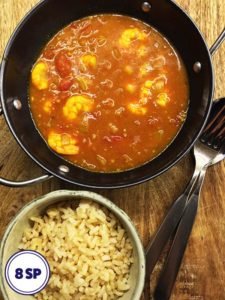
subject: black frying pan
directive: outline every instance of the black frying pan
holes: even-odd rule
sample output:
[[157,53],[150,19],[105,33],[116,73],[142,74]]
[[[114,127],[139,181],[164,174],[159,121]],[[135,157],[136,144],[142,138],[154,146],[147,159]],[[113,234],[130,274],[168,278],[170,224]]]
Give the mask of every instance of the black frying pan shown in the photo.
[[[0,183],[9,186],[23,186],[48,179],[53,175],[71,183],[86,187],[103,188],[115,188],[129,186],[146,181],[162,173],[179,161],[191,148],[201,132],[209,114],[211,106],[214,83],[211,58],[209,51],[203,38],[198,29],[186,14],[173,2],[169,0],[150,0],[149,3],[138,0],[83,0],[79,1],[69,0],[44,0],[32,9],[19,25],[12,36],[5,50],[1,67],[0,83],[2,110],[9,127],[17,141],[27,154],[49,174],[33,180],[15,183],[1,178]],[[190,105],[187,120],[173,143],[159,156],[147,164],[128,171],[108,174],[91,172],[71,164],[61,158],[49,149],[37,131],[31,117],[28,102],[28,93],[30,73],[32,67],[46,43],[61,29],[71,22],[89,15],[101,14],[110,13],[122,14],[137,18],[155,27],[167,37],[179,52],[187,68],[190,85]]]

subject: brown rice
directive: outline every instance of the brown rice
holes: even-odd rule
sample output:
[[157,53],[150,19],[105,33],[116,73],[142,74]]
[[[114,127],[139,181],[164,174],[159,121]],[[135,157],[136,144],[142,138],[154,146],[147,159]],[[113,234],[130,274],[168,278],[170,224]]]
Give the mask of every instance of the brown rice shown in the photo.
[[20,247],[20,249],[26,249],[38,251],[45,256],[49,263],[51,271],[51,277],[48,286],[41,292],[35,296],[39,300],[114,300],[119,298],[130,289],[129,280],[130,268],[133,262],[133,251],[131,242],[121,225],[112,213],[105,208],[93,202],[81,200],[77,207],[66,204],[62,204],[49,208],[45,215],[31,218],[32,224],[31,228],[25,230]]

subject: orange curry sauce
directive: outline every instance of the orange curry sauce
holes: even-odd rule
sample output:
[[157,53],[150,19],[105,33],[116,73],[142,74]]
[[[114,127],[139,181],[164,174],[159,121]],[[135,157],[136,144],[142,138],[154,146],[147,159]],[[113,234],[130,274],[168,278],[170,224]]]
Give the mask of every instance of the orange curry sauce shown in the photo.
[[125,16],[113,15],[100,15],[90,17],[74,22],[57,34],[44,49],[33,68],[31,76],[30,97],[31,110],[36,126],[51,149],[66,159],[77,165],[93,171],[112,172],[130,169],[149,161],[161,153],[171,142],[177,134],[185,120],[188,107],[189,89],[186,71],[180,58],[168,41],[156,30],[143,22]]

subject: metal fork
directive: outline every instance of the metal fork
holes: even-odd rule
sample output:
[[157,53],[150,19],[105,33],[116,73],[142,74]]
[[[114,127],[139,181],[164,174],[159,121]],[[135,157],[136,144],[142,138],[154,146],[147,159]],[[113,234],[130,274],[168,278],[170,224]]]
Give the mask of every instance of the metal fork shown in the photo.
[[199,196],[205,175],[207,168],[225,158],[225,97],[215,104],[215,105],[211,119],[199,140],[194,147],[194,154],[196,162],[196,174],[198,174],[192,182],[192,186],[189,185],[189,193],[185,209],[178,227],[162,273],[160,276],[154,295],[156,300],[165,300],[169,299],[177,276],[188,241],[194,222],[197,212],[199,200]]
[[[170,209],[157,232],[152,240],[151,240],[146,249],[146,263],[147,267],[146,274],[146,283],[148,283],[148,280],[159,258],[161,253],[168,241],[171,236],[175,230],[180,220],[185,207],[187,199],[196,180],[199,174],[198,166],[196,166],[193,176],[191,180],[183,194],[176,200]],[[210,49],[211,56],[213,56],[223,42],[225,38],[225,27],[222,32],[216,41]]]

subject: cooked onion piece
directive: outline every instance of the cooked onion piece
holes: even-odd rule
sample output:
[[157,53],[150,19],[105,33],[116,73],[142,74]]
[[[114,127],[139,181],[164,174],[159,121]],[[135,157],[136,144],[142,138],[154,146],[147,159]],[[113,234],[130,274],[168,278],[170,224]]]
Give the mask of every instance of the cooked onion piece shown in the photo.
[[170,102],[170,98],[167,93],[160,93],[157,97],[156,102],[159,106],[164,107]]
[[51,112],[52,108],[52,102],[48,100],[48,101],[45,102],[43,108],[45,112],[49,114]]
[[125,88],[126,88],[127,91],[132,94],[137,90],[137,86],[135,84],[129,83],[128,83]]
[[141,104],[137,103],[131,103],[128,105],[128,109],[134,114],[139,115],[145,115],[147,112],[147,108],[142,106]]
[[134,70],[132,66],[128,65],[124,67],[124,73],[125,71],[128,75],[132,75],[134,72]]

